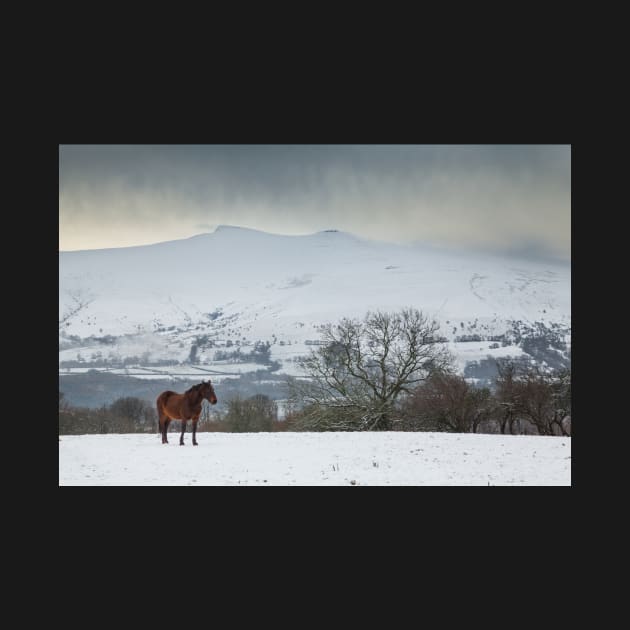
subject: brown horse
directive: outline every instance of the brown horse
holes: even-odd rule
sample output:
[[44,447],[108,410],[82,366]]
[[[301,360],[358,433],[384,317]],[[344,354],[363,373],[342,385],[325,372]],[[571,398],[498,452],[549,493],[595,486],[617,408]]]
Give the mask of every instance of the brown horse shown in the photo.
[[158,429],[162,436],[162,443],[168,443],[167,436],[168,426],[172,420],[182,420],[182,432],[180,438],[180,445],[184,445],[184,436],[187,420],[192,419],[193,425],[193,445],[197,445],[196,436],[197,423],[201,412],[203,399],[207,400],[213,405],[218,402],[211,382],[203,382],[190,388],[183,395],[169,390],[163,392],[157,397]]

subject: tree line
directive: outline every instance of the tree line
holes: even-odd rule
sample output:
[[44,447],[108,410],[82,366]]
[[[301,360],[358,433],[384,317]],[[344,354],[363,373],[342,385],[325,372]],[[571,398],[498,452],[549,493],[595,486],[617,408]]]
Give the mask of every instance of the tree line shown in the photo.
[[292,411],[287,418],[294,430],[325,430],[348,431],[386,430],[472,432],[553,435],[571,435],[571,369],[543,370],[540,365],[498,361],[498,375],[492,388],[476,388],[455,371],[453,358],[442,341],[437,323],[417,309],[408,308],[394,313],[378,312],[368,313],[362,320],[345,318],[336,324],[326,324],[320,328],[324,344],[299,362],[307,378],[293,378],[290,382]]
[[[158,433],[156,405],[136,397],[122,397],[110,404],[96,408],[78,407],[70,405],[65,398],[64,392],[59,391],[59,435],[105,434],[110,433]],[[282,431],[287,429],[288,425],[278,419],[278,411],[277,404],[267,396],[259,394],[248,397],[235,396],[227,402],[227,410],[218,412],[204,401],[197,432],[239,432]],[[179,422],[172,422],[168,432],[181,432],[181,426]]]
[[78,407],[70,405],[66,399],[64,392],[59,391],[59,434],[96,434],[119,433],[149,433],[157,431],[157,415],[155,406],[137,397],[121,397],[109,405],[103,405],[99,408]]
[[287,430],[300,431],[360,431],[364,430],[427,431],[469,433],[490,433],[571,436],[571,373],[569,369],[545,373],[535,366],[526,367],[505,361],[498,364],[499,373],[492,388],[476,388],[459,375],[446,372],[435,372],[389,408],[386,428],[378,428],[368,422],[380,413],[377,403],[370,416],[370,408],[355,406],[325,406],[318,402],[310,402],[301,407],[290,410],[286,418]]
[[[454,369],[454,360],[440,334],[438,324],[417,309],[408,308],[394,313],[370,312],[362,319],[347,319],[320,327],[322,344],[299,361],[305,377],[288,379],[289,397],[285,420],[279,420],[276,402],[261,394],[231,397],[224,412],[204,405],[197,431],[240,432],[271,431],[437,431],[571,436],[571,369],[543,370],[540,365],[498,361],[498,374],[492,388],[474,386]],[[74,408],[68,405],[60,392],[59,433],[97,433],[158,432],[155,406],[139,398],[126,397],[97,409]],[[179,423],[172,423],[170,430],[180,431]]]

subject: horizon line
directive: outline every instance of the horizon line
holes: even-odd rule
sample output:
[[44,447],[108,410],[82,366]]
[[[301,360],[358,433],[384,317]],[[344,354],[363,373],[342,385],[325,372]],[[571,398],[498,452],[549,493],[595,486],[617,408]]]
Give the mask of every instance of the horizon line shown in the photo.
[[283,233],[266,231],[261,229],[242,225],[228,224],[218,224],[210,231],[201,232],[185,237],[132,245],[76,249],[58,249],[59,254],[87,252],[94,252],[149,247],[170,243],[184,241],[215,234],[226,229],[239,230],[272,236],[287,237],[308,237],[328,233],[335,233],[350,236],[359,241],[397,245],[404,247],[428,247],[449,252],[467,252],[497,256],[552,262],[559,264],[572,264],[572,258],[559,256],[552,253],[543,251],[538,255],[525,253],[522,247],[512,252],[508,250],[499,248],[489,248],[485,249],[480,246],[468,245],[458,245],[415,240],[411,241],[381,240],[360,236],[355,233],[334,228],[329,228],[313,232],[295,233]]

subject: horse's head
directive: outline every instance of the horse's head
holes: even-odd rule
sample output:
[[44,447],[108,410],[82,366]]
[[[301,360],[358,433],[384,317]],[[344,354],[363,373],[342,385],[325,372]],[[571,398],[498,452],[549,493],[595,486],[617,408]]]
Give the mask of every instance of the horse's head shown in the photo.
[[217,398],[215,394],[214,389],[210,381],[204,381],[198,386],[200,394],[201,392],[202,397],[209,401],[214,406],[217,402]]

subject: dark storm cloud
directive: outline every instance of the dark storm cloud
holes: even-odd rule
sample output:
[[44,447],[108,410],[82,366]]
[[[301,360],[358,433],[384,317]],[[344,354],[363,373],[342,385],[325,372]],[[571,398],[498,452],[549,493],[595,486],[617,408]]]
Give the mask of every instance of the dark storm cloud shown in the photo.
[[60,146],[60,248],[71,249],[138,244],[188,236],[221,224],[235,224],[278,233],[307,233],[331,227],[382,240],[431,242],[447,245],[570,257],[570,146],[489,146],[336,145],[88,146]]

